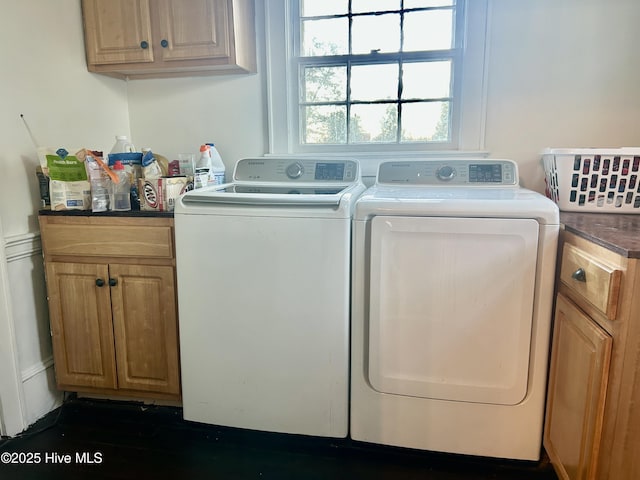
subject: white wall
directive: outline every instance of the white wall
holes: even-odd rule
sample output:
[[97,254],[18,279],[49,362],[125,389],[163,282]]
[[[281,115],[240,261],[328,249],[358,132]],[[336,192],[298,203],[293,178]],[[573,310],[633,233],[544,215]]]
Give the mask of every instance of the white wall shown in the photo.
[[[35,148],[20,116],[22,113],[39,145],[73,148],[79,146],[101,149],[110,149],[115,133],[129,133],[129,121],[125,82],[87,73],[85,65],[80,5],[78,0],[31,0],[3,2],[0,20],[0,132],[0,215],[2,238],[0,261],[0,289],[7,297],[0,305],[0,333],[3,337],[0,354],[4,366],[0,370],[0,406],[5,422],[3,429],[12,435],[36,420],[53,407],[60,398],[54,387],[47,308],[37,222],[39,199],[35,171],[38,162]],[[15,369],[6,367],[4,362],[15,363]]]
[[522,183],[543,192],[544,184],[538,153],[545,147],[597,147],[640,146],[640,59],[636,46],[640,7],[638,0],[492,0],[488,78],[487,117],[485,146],[492,156],[513,158],[519,162]]
[[[7,420],[17,401],[23,408],[19,413],[26,426],[51,407],[51,358],[37,229],[37,186],[33,172],[37,162],[34,148],[19,115],[24,114],[39,144],[110,149],[115,134],[127,133],[139,147],[146,146],[170,158],[179,152],[194,151],[205,141],[215,141],[228,168],[239,158],[267,153],[267,134],[263,24],[263,2],[257,0],[259,72],[255,75],[124,81],[87,73],[84,57],[80,5],[78,0],[4,2],[0,19],[0,104],[0,182],[0,217],[5,249],[0,256],[0,294],[12,295],[9,300],[0,295],[0,410]],[[522,183],[541,192],[544,188],[538,154],[543,147],[598,146],[640,146],[640,68],[635,41],[640,2],[633,0],[491,0],[485,146],[492,156],[512,158],[520,162]],[[17,388],[11,388],[11,370],[5,360],[17,363]]]
[[132,140],[138,149],[146,146],[171,160],[177,158],[176,153],[197,153],[203,143],[214,142],[222,157],[229,175],[238,158],[263,155],[266,151],[266,124],[264,118],[264,102],[261,85],[262,74],[254,75],[244,75],[129,81],[128,87]]

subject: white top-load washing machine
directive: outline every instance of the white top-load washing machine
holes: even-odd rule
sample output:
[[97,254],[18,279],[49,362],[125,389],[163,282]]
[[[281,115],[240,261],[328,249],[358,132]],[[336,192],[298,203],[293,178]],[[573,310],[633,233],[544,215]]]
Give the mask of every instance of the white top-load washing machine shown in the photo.
[[332,437],[346,437],[348,430],[349,315],[351,220],[356,198],[364,191],[357,161],[267,157],[242,159],[236,164],[232,183],[192,191],[184,194],[175,205],[175,225],[183,410],[185,420],[258,430]]
[[386,161],[380,165],[376,183],[359,198],[354,216],[352,320],[351,435],[354,440],[429,450],[484,456],[537,460],[541,451],[554,272],[560,217],[556,205],[540,194],[519,187],[517,165],[511,160],[471,160]]

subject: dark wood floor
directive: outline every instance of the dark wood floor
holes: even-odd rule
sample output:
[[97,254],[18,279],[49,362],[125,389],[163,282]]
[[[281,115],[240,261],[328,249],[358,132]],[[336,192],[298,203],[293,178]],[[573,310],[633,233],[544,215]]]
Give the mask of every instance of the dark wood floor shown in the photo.
[[[510,461],[425,452],[365,444],[348,440],[315,438],[250,431],[205,425],[183,421],[180,408],[151,406],[138,404],[70,398],[61,407],[44,417],[23,434],[11,439],[0,440],[0,455],[22,461],[39,457],[39,463],[15,465],[0,463],[0,480],[45,479],[205,479],[242,480],[246,479],[303,480],[347,479],[442,480],[557,480],[552,468],[545,457],[541,462]],[[70,464],[57,464],[65,455],[70,455]]]

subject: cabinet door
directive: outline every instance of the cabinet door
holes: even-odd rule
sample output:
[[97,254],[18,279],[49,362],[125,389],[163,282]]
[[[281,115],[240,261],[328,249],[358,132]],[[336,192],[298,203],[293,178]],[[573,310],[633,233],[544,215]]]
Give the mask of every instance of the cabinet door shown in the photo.
[[177,314],[174,267],[167,266],[110,265],[111,293],[119,388],[134,390],[178,394],[180,390],[177,330]]
[[571,302],[562,295],[558,295],[556,310],[544,442],[546,450],[560,477],[564,480],[587,480],[595,478],[602,426],[612,344],[610,336]]
[[82,0],[87,60],[89,65],[154,62],[149,0]]
[[163,61],[188,60],[231,57],[230,27],[231,28],[230,14],[227,0],[157,0],[157,7],[158,26],[160,38],[158,42],[161,47],[159,51]]
[[108,284],[108,270],[106,265],[63,263],[52,262],[46,264],[47,286],[49,299],[50,321],[57,381],[60,388],[78,386],[116,388],[116,376],[114,343],[111,316],[110,294]]

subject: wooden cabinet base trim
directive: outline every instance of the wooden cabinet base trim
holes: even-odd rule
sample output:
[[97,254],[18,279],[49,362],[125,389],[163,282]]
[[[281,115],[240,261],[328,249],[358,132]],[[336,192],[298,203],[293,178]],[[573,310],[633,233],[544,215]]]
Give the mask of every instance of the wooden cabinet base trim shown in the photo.
[[148,402],[152,400],[160,400],[172,402],[181,402],[182,398],[180,394],[170,394],[119,389],[85,388],[78,387],[74,385],[67,385],[59,384],[56,388],[60,391],[77,393],[79,397],[82,396],[99,399],[111,400],[143,401]]

